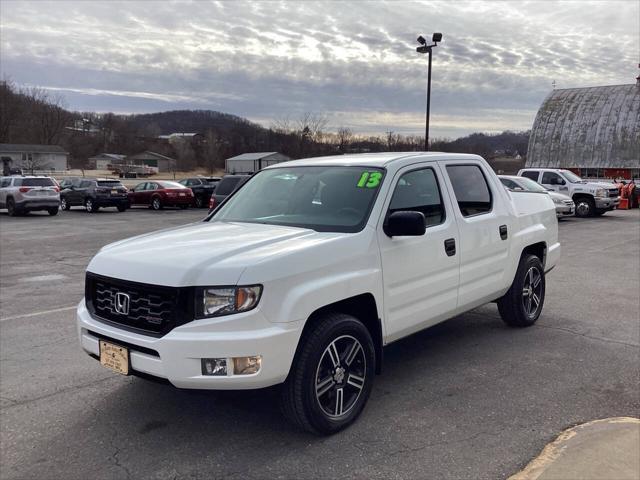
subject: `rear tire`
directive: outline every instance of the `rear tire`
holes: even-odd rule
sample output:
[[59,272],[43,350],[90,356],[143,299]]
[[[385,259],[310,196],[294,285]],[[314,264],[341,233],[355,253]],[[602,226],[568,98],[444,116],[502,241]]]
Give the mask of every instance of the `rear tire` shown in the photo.
[[8,198],[6,204],[7,211],[9,216],[16,216],[19,214],[18,213],[15,206],[15,202],[13,198]]
[[595,203],[593,199],[588,197],[578,198],[575,202],[575,216],[583,218],[590,217],[594,215],[595,209]]
[[522,255],[514,280],[510,288],[504,296],[497,301],[498,309],[501,317],[506,324],[513,327],[527,327],[533,325],[539,317],[544,303],[546,282],[543,265],[538,257],[534,255]]
[[52,208],[47,210],[50,216],[54,216],[58,214],[59,210],[59,208]]
[[201,208],[205,206],[204,203],[205,203],[203,197],[199,195],[195,197],[195,208]]
[[330,313],[323,316],[319,321],[303,334],[288,377],[282,387],[281,402],[283,413],[292,423],[309,432],[325,435],[335,433],[347,427],[356,420],[364,408],[372,389],[375,372],[375,351],[373,341],[367,328],[356,318],[342,313]]
[[185,210],[189,208],[189,205],[184,204],[180,204],[182,205],[179,205],[179,208],[183,210]]
[[99,207],[97,206],[91,198],[89,198],[85,200],[85,208],[88,213],[95,213],[97,212]]
[[152,201],[151,202],[151,207],[152,209],[157,211],[162,209],[163,207],[161,200],[159,197],[153,197]]
[[118,205],[117,208],[118,212],[124,212],[126,210],[126,206],[124,205]]

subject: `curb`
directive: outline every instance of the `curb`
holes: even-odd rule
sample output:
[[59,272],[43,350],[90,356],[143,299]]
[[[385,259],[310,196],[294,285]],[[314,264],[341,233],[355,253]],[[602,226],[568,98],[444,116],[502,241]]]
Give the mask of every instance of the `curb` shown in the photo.
[[[552,442],[546,445],[539,455],[535,458],[521,471],[508,478],[508,480],[536,480],[553,464],[566,452],[570,441],[584,430],[595,425],[604,424],[637,424],[640,428],[640,420],[632,417],[613,417],[615,418],[602,419],[596,420],[575,426],[564,431]],[[637,473],[639,479],[640,473]]]

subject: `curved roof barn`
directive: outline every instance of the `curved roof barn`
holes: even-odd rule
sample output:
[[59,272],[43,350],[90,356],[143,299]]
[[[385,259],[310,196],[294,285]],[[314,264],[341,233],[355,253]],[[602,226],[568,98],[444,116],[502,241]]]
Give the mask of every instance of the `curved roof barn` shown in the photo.
[[621,85],[553,90],[544,101],[538,112],[530,135],[526,165],[536,167],[571,168],[640,168],[640,84]]

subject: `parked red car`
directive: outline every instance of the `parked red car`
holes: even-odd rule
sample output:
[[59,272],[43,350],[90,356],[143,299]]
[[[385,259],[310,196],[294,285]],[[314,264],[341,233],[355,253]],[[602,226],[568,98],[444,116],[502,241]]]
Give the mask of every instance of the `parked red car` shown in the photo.
[[176,182],[168,181],[147,181],[139,184],[129,191],[128,195],[130,206],[139,205],[146,205],[155,210],[159,210],[166,206],[176,206],[185,209],[194,204],[194,196],[192,190]]

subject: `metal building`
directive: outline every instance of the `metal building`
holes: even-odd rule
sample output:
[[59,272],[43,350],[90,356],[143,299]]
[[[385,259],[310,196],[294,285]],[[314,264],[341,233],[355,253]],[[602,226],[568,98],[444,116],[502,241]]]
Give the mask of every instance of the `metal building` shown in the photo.
[[253,153],[246,153],[230,158],[225,161],[225,169],[227,173],[235,174],[254,173],[267,166],[290,160],[290,157],[277,152],[257,152]]
[[614,177],[621,176],[628,178],[640,176],[640,80],[636,84],[564,89],[553,90],[543,103],[538,112],[530,135],[526,165],[528,167],[570,168],[585,177]]

